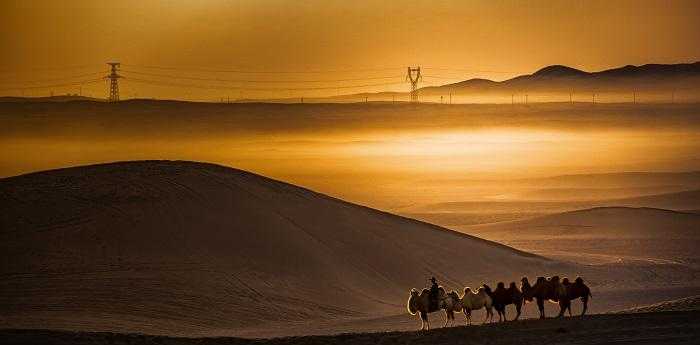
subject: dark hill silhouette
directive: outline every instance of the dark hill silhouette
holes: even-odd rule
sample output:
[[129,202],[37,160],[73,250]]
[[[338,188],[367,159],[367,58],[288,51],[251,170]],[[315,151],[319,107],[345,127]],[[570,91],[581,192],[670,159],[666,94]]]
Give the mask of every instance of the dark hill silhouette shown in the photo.
[[104,102],[104,99],[101,99],[83,96],[75,95],[60,95],[58,96],[36,97],[20,97],[6,96],[0,97],[0,103],[7,102],[17,103],[20,102],[62,102],[85,101],[95,101]]
[[501,82],[489,81],[482,79],[472,79],[456,83],[433,87],[426,87],[419,90],[423,95],[442,94],[446,91],[461,93],[506,93],[530,91],[544,93],[567,93],[573,90],[577,92],[627,92],[631,90],[637,90],[645,92],[667,92],[674,90],[700,89],[700,62],[677,64],[650,64],[638,66],[629,65],[612,69],[594,72],[587,72],[566,66],[558,65],[547,66],[529,75],[518,76]]
[[532,74],[532,76],[541,77],[572,77],[588,75],[586,72],[573,68],[561,65],[552,65],[543,68],[539,70]]

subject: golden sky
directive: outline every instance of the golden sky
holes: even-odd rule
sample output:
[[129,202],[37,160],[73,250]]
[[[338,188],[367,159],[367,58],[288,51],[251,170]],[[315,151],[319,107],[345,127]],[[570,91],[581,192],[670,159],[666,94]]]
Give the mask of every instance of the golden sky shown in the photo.
[[[426,79],[424,84],[440,84],[476,76],[500,80],[553,64],[563,64],[586,70],[598,70],[629,64],[693,62],[700,59],[700,20],[700,1],[298,1],[257,0],[253,1],[193,0],[149,1],[0,1],[0,90],[0,94],[18,93],[6,90],[8,86],[26,86],[25,82],[87,74],[105,69],[104,62],[117,59],[126,65],[123,69],[163,75],[181,74],[196,78],[210,78],[284,81],[288,80],[353,79],[334,83],[243,84],[250,87],[360,85],[402,81],[406,65],[420,65],[428,70],[424,73],[456,79]],[[155,97],[243,97],[247,96],[218,90],[193,90],[175,85],[165,86],[131,83],[124,79],[123,92],[126,96]],[[406,83],[348,90],[335,90],[331,93],[394,90],[405,91]],[[247,97],[294,96],[295,92],[249,92]],[[284,73],[244,74],[195,70],[203,68]],[[85,90],[102,96],[104,83],[85,85]],[[132,75],[132,79],[167,80],[157,75]],[[148,69],[142,66],[175,66],[184,70]],[[187,79],[180,84],[212,84],[205,80]],[[326,73],[289,74],[294,71],[322,71]],[[46,94],[48,90],[32,89],[27,94]],[[367,77],[388,77],[384,79],[359,80]],[[49,85],[38,81],[32,85]]]

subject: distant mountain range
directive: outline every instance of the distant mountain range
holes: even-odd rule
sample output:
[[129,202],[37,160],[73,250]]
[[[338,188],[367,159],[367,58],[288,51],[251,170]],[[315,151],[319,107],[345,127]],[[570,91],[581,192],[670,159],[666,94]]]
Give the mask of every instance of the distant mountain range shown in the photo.
[[533,91],[543,93],[562,93],[586,91],[599,92],[628,92],[632,90],[647,92],[700,89],[700,60],[699,62],[678,64],[648,64],[640,66],[629,65],[622,67],[595,72],[588,72],[561,65],[554,65],[545,67],[532,74],[520,76],[500,82],[484,79],[470,79],[456,83],[439,86],[421,88],[420,93],[424,95],[435,94],[443,94],[447,91],[464,93],[492,93]]

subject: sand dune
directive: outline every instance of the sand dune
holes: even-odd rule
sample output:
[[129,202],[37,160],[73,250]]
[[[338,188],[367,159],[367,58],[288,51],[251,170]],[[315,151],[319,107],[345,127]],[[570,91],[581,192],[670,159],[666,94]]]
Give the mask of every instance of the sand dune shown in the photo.
[[563,260],[581,263],[628,263],[649,265],[666,264],[681,264],[700,269],[700,254],[696,251],[700,243],[700,214],[652,208],[606,207],[579,210],[513,221],[462,227],[463,231],[513,246],[520,249]]
[[427,224],[344,202],[312,191],[231,168],[194,162],[146,161],[87,166],[34,173],[0,180],[1,267],[0,327],[40,328],[198,335],[233,334],[248,328],[309,319],[333,319],[402,314],[409,287],[424,287],[426,277],[434,275],[451,288],[500,279],[517,279],[521,274],[555,270],[557,263],[495,243]]
[[591,208],[543,216],[530,219],[474,226],[472,230],[482,234],[489,232],[505,232],[514,237],[554,236],[561,237],[597,237],[620,238],[630,237],[639,238],[685,238],[700,239],[700,215],[696,214],[655,208],[605,207]]
[[[469,232],[473,225],[526,219],[593,208],[619,207],[640,208],[651,208],[673,210],[685,213],[693,213],[700,208],[700,190],[686,190],[678,192],[623,198],[577,201],[535,200],[505,201],[460,201],[429,204],[400,210],[400,214],[448,227]],[[569,193],[579,195],[578,189],[573,189]],[[623,214],[618,217],[624,218]]]
[[700,310],[700,296],[691,296],[689,297],[656,303],[651,305],[637,307],[628,309],[620,312],[621,313],[644,313],[659,312],[682,311],[696,311]]

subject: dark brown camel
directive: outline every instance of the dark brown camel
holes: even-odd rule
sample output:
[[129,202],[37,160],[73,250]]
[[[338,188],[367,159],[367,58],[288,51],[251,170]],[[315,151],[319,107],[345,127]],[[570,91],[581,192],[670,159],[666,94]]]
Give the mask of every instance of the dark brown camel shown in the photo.
[[499,316],[499,322],[507,321],[506,312],[506,305],[512,304],[515,306],[517,314],[513,320],[517,320],[521,314],[521,310],[523,302],[523,295],[514,282],[510,284],[509,288],[506,289],[503,282],[499,282],[495,291],[491,292],[490,286],[484,285],[485,291],[489,294],[493,301],[493,305]]
[[572,315],[571,308],[571,301],[580,298],[582,302],[583,306],[581,316],[585,315],[589,298],[593,298],[589,287],[585,285],[583,280],[581,277],[577,277],[573,283],[569,282],[568,278],[564,278],[561,283],[566,287],[568,303],[567,308],[570,316]]
[[[541,318],[545,318],[544,303],[547,300],[557,303],[559,303],[560,309],[559,317],[564,316],[564,312],[570,305],[570,300],[568,297],[567,288],[560,281],[558,276],[554,276],[546,280],[544,277],[539,277],[534,285],[524,284],[524,299],[528,301],[536,300]],[[523,284],[527,281],[525,277]]]

